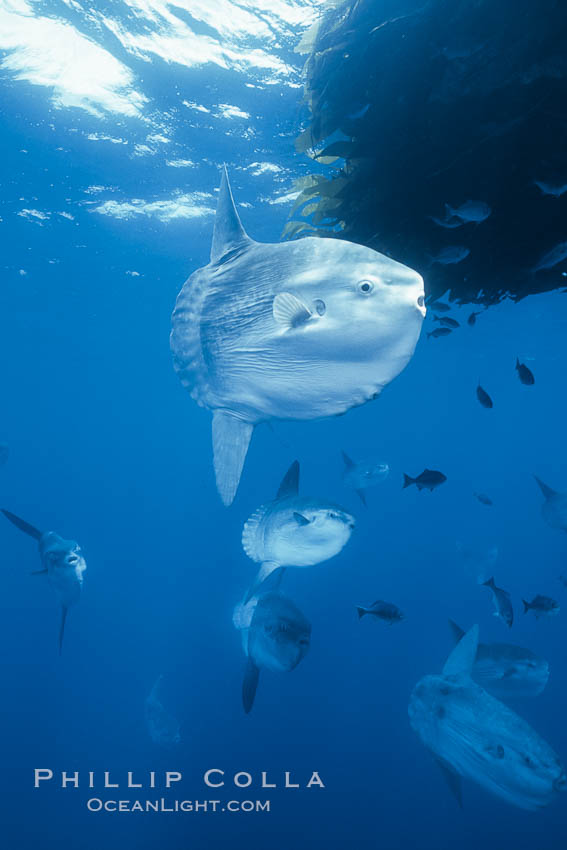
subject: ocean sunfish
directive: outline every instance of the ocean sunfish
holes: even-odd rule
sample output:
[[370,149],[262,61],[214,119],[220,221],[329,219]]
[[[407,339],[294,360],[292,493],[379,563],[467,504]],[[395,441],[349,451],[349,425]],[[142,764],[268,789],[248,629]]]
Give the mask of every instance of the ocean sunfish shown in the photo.
[[388,477],[390,469],[388,464],[374,460],[354,461],[342,450],[344,466],[343,478],[346,484],[354,489],[364,505],[367,506],[365,490],[383,481]]
[[478,626],[474,626],[461,640],[450,655],[441,675],[427,675],[414,687],[409,706],[410,724],[441,767],[451,789],[461,803],[461,777],[469,778],[493,794],[522,809],[536,810],[551,803],[559,793],[567,788],[567,777],[558,756],[530,725],[504,704],[489,694],[470,678],[478,651]]
[[[492,643],[488,644],[478,643],[476,658],[470,674],[473,680],[492,695],[503,700],[538,696],[544,689],[549,679],[549,666],[547,661],[538,656],[530,650],[513,644],[501,643]],[[466,632],[450,619],[450,626],[456,642],[460,641]]]
[[561,493],[554,490],[543,482],[536,476],[534,476],[545,498],[545,501],[542,507],[542,514],[545,521],[550,527],[567,531],[567,493]]
[[246,713],[251,712],[258,684],[260,670],[265,669],[275,672],[290,672],[297,666],[306,654],[310,646],[311,625],[302,613],[290,599],[278,591],[272,590],[253,597],[235,608],[233,622],[236,628],[242,631],[242,642],[247,661],[242,691],[243,706]]
[[258,244],[246,234],[235,207],[225,167],[222,174],[209,265],[194,272],[181,289],[172,317],[171,347],[175,371],[195,401],[213,412],[212,432],[216,484],[224,505],[233,503],[254,426],[270,419],[307,420],[341,414],[374,398],[404,369],[414,353],[426,311],[423,279],[417,272],[367,247],[339,239],[313,237],[277,244]]
[[180,725],[177,719],[164,708],[161,694],[164,676],[160,675],[156,681],[150,693],[145,701],[145,717],[147,729],[151,739],[155,744],[166,747],[175,746],[181,742]]
[[2,509],[2,513],[19,529],[38,541],[42,569],[33,573],[35,575],[46,575],[50,584],[55,591],[59,599],[62,611],[59,635],[59,652],[61,653],[66,620],[68,609],[79,601],[83,580],[83,575],[87,567],[78,542],[64,539],[54,532],[50,531],[43,533],[31,525],[7,510]]
[[354,518],[342,508],[329,501],[299,496],[299,464],[296,460],[288,470],[280,486],[275,500],[261,506],[250,516],[243,527],[242,544],[245,552],[254,561],[262,565],[249,593],[250,598],[258,586],[274,571],[282,567],[310,567],[328,560],[340,552],[348,541],[355,524]]

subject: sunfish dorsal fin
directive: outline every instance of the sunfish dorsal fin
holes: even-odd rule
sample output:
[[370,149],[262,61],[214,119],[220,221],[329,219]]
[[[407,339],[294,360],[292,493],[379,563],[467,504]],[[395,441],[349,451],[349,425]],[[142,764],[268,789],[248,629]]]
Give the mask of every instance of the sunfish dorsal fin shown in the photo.
[[253,429],[252,425],[225,411],[217,410],[213,413],[212,433],[213,443],[214,465],[217,488],[224,505],[228,506],[233,502],[239,483]]
[[210,257],[211,262],[217,262],[231,249],[252,244],[252,240],[247,235],[242,225],[234,203],[226,166],[223,166],[216,213]]
[[299,491],[299,484],[300,466],[297,460],[290,466],[283,479],[278,490],[276,498],[280,499],[297,496]]
[[475,662],[478,647],[479,631],[478,625],[474,625],[463,637],[451,653],[447,660],[443,669],[443,675],[469,675]]
[[2,509],[2,513],[19,529],[30,536],[39,541],[42,536],[42,532],[14,514],[7,510]]
[[452,619],[449,619],[449,625],[456,643],[460,642],[464,635],[465,635],[465,631],[458,626]]
[[351,458],[346,454],[344,450],[340,453],[342,453],[343,460],[346,468],[346,470],[350,470],[354,468],[356,466],[355,465]]
[[540,488],[546,500],[548,500],[553,497],[557,495],[557,492],[547,485],[540,479],[534,475],[534,477]]

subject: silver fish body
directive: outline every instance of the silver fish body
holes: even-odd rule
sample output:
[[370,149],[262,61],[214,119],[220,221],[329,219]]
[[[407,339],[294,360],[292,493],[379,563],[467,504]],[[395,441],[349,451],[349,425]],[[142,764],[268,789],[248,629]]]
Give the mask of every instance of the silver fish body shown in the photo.
[[475,626],[463,639],[449,658],[442,675],[427,675],[414,687],[409,706],[410,723],[425,745],[457,782],[461,777],[470,779],[507,802],[527,810],[535,810],[550,804],[567,786],[567,779],[560,758],[530,725],[504,704],[489,694],[470,678],[470,672],[477,650],[478,630]]
[[279,244],[258,244],[247,236],[238,218],[225,171],[222,178],[210,264],[194,273],[181,289],[172,318],[171,346],[176,373],[197,403],[213,411],[213,444],[217,485],[225,505],[233,501],[254,425],[272,419],[312,419],[340,414],[377,396],[405,367],[414,352],[425,313],[423,279],[414,271],[370,249],[342,240],[312,237]]

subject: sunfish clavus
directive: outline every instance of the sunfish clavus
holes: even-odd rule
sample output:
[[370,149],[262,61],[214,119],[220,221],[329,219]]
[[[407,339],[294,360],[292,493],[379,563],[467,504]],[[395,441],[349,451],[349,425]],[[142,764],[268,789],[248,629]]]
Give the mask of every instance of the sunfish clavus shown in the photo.
[[2,509],[2,513],[19,529],[37,541],[42,565],[42,569],[33,573],[35,575],[46,575],[50,584],[58,596],[62,609],[59,636],[59,652],[61,653],[66,620],[68,609],[79,601],[83,580],[83,574],[87,568],[79,544],[72,540],[66,540],[51,530],[43,533],[36,528],[9,511]]
[[175,371],[196,402],[213,411],[213,451],[217,488],[225,505],[233,503],[255,424],[273,419],[313,419],[340,414],[373,398],[406,367],[415,349],[425,314],[423,279],[417,272],[371,249],[341,239],[310,237],[278,244],[259,244],[246,235],[235,207],[225,167],[222,174],[209,264],[193,273],[181,289],[172,317],[171,346]]
[[535,810],[551,803],[559,792],[567,789],[567,777],[559,757],[528,723],[496,698],[490,695],[471,678],[478,652],[478,627],[474,626],[462,639],[450,655],[441,675],[426,675],[415,687],[410,700],[409,716],[412,727],[441,766],[451,788],[460,801],[460,779],[464,777],[471,779],[493,794],[522,809]]

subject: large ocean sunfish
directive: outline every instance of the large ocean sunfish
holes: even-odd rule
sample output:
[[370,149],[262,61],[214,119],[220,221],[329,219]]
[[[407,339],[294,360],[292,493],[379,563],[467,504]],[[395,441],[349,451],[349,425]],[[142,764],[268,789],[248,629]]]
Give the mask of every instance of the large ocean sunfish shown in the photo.
[[83,575],[87,567],[80,548],[79,544],[72,540],[65,540],[53,531],[42,532],[19,517],[9,511],[2,509],[2,513],[19,529],[37,541],[42,565],[42,569],[34,572],[33,575],[45,575],[58,597],[61,607],[61,615],[59,635],[59,649],[61,653],[68,609],[79,601],[83,582]]
[[423,280],[417,272],[364,246],[338,239],[313,237],[277,244],[259,244],[246,235],[235,207],[225,167],[222,175],[209,264],[193,273],[181,289],[172,317],[171,346],[176,373],[197,403],[213,411],[213,450],[217,488],[226,506],[234,500],[254,425],[273,419],[312,419],[340,414],[375,397],[406,367],[416,347],[425,313]]

